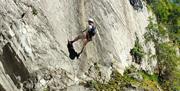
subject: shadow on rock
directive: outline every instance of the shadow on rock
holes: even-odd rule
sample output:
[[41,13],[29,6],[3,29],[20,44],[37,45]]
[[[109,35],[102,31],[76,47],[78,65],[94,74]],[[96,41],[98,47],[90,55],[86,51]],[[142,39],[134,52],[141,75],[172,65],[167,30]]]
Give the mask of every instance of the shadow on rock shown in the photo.
[[2,56],[3,60],[1,60],[6,73],[7,74],[8,74],[14,83],[17,87],[18,88],[20,88],[20,86],[19,82],[23,82],[23,81],[27,80],[28,76],[29,78],[29,73],[27,69],[20,58],[19,57],[16,53],[12,47],[10,43],[7,43],[3,48],[3,54]]
[[1,84],[0,85],[0,91],[5,91],[5,90]]

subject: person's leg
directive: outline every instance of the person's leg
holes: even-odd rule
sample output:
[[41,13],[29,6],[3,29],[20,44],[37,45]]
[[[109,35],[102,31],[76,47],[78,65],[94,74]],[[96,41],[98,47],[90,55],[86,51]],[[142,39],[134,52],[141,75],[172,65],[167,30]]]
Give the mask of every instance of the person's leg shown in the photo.
[[81,35],[78,35],[78,36],[74,38],[75,39],[69,42],[73,43],[80,39],[81,37]]
[[83,44],[83,46],[79,54],[81,54],[83,51],[86,45],[89,41],[90,40],[84,39]]
[[69,42],[73,43],[79,40],[80,39],[84,39],[86,35],[85,34],[84,32],[83,34],[81,34],[74,38],[76,39],[73,40]]

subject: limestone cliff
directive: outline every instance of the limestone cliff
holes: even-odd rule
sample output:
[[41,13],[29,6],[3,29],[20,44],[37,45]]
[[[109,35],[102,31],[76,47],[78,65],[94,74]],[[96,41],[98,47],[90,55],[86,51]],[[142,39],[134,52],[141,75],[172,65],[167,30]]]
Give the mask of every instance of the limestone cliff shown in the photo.
[[[148,24],[148,18],[150,15],[145,6],[140,12],[133,9],[128,0],[0,0],[0,85],[1,91],[5,90],[8,91],[18,91],[30,89],[33,90],[42,91],[48,87],[52,90],[57,90],[80,91],[90,90],[78,84],[93,79],[97,79],[106,83],[110,78],[111,73],[114,69],[123,74],[125,68],[133,64],[141,68],[150,73],[152,73],[156,64],[156,60],[148,61],[149,60],[148,56],[145,56],[142,63],[138,65],[134,63],[130,54],[130,51],[133,47],[137,36],[146,53],[150,50],[152,54],[155,54],[154,44],[152,43],[144,44],[144,33],[146,32],[146,28]],[[72,60],[68,57],[67,42],[68,39],[72,40],[75,37],[82,32],[82,31],[86,26],[88,17],[92,17],[95,21],[97,28],[97,34],[92,42],[88,43],[83,53],[78,60]],[[82,42],[78,41],[74,46],[79,51],[82,46]],[[97,72],[95,68],[98,63],[99,68]],[[99,71],[101,75],[98,75]]]

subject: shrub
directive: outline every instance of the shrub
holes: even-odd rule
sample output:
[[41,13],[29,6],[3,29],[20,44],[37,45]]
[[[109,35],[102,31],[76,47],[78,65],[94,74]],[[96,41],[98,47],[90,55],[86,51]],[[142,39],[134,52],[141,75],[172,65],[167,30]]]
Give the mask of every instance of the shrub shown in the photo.
[[[150,23],[147,28],[147,30],[149,30],[144,36],[147,41],[151,40],[152,39],[154,41],[155,45],[158,63],[158,72],[159,70],[158,77],[158,81],[161,85],[164,90],[167,91],[179,91],[180,89],[180,72],[178,67],[180,66],[179,61],[180,63],[180,59],[177,55],[175,49],[177,45],[180,48],[180,6],[171,2],[173,0],[151,0],[151,2],[148,2],[149,7],[151,7],[151,9],[154,13],[157,19],[157,25],[154,25],[150,20]],[[164,34],[168,34],[170,39],[170,43],[163,43],[159,42],[159,40]],[[177,0],[174,1],[178,4]],[[151,30],[156,30],[155,32]],[[158,26],[158,28],[155,27]]]
[[33,7],[32,6],[32,11],[33,15],[37,15],[38,13],[38,11]]
[[106,83],[102,83],[98,81],[89,81],[84,85],[85,87],[94,88],[98,91],[114,91],[112,90],[118,91],[122,91],[123,87],[125,87],[128,83],[129,85],[129,83],[125,76],[123,76],[119,73],[117,71],[113,71],[111,75],[111,77],[110,81]]
[[140,64],[144,55],[144,52],[142,46],[140,45],[138,37],[136,37],[135,45],[134,48],[133,47],[130,51],[131,56],[132,55],[134,60],[135,60],[136,63]]
[[179,70],[177,70],[177,66],[180,60],[180,58],[177,56],[175,48],[172,44],[168,43],[163,43],[158,45],[160,46],[157,49],[158,66],[158,70],[159,72],[158,77],[159,83],[163,86],[164,90],[165,90],[169,91],[173,89],[175,85],[177,87],[175,84],[177,80],[178,82],[180,79],[180,77],[178,78],[176,73],[178,72],[179,74]]

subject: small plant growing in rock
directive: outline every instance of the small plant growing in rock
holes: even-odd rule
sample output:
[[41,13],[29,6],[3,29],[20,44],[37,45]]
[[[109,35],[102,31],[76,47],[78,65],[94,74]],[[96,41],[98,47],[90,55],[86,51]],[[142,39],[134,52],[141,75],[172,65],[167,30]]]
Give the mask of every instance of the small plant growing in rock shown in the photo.
[[44,88],[43,91],[50,91],[48,87],[46,88]]
[[99,63],[94,63],[94,66],[95,68],[98,72],[98,76],[100,76],[101,78],[101,73],[100,68],[98,64]]
[[33,15],[37,15],[38,13],[38,11],[33,7],[32,6],[32,11]]
[[130,67],[126,68],[126,71],[125,69],[124,74],[129,74],[135,72],[137,72],[137,70],[132,64]]
[[94,63],[94,65],[95,69],[99,71],[100,69],[98,65],[98,63]]
[[140,64],[144,55],[144,52],[142,46],[140,45],[138,37],[136,37],[135,45],[134,48],[131,49],[130,53],[133,57],[133,59],[134,59],[136,63]]
[[151,17],[150,16],[148,21],[149,21],[148,27],[147,25],[146,30],[148,31],[144,34],[145,42],[146,43],[148,43],[150,41],[157,42],[157,38],[156,40],[157,37],[155,36],[160,36],[156,34],[160,34],[158,32],[158,25],[152,21],[155,19]]

